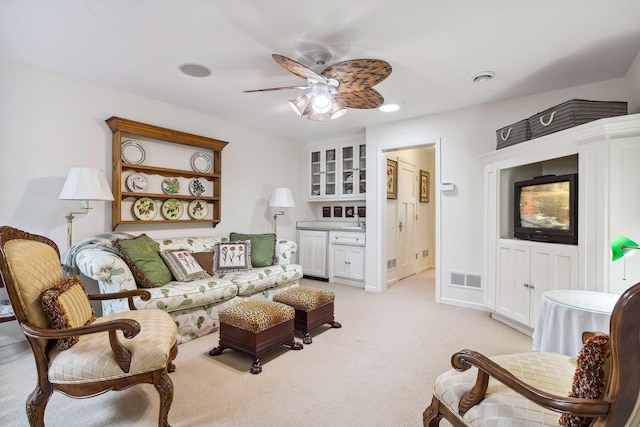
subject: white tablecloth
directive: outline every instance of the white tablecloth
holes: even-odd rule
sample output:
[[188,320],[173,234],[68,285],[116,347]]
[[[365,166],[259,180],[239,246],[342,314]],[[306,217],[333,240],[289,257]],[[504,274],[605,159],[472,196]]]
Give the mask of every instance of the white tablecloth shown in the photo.
[[586,331],[603,332],[608,333],[611,313],[619,297],[619,294],[574,290],[552,290],[544,293],[540,304],[533,336],[533,351],[554,352],[576,357],[582,346],[582,333]]

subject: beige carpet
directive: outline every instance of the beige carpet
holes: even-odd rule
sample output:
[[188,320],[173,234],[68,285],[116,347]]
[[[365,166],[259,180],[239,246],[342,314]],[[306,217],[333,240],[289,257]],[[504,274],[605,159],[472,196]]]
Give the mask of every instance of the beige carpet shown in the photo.
[[[278,350],[263,359],[263,372],[258,375],[250,374],[251,357],[229,350],[214,358],[206,355],[217,343],[217,333],[180,345],[176,372],[171,375],[175,389],[169,420],[173,426],[364,426],[422,426],[422,413],[430,401],[433,384],[437,375],[450,367],[450,354],[464,348],[471,348],[489,355],[531,351],[530,338],[491,319],[487,313],[434,303],[434,271],[430,270],[401,281],[383,294],[369,293],[354,287],[304,280],[304,285],[333,290],[336,294],[336,320],[342,323],[342,329],[321,328],[313,335],[313,343],[300,351]],[[49,426],[125,426],[157,424],[158,397],[152,385],[142,385],[120,392],[110,392],[94,398],[76,400],[55,392],[47,407],[44,422]],[[23,405],[35,384],[34,364],[30,350],[22,343],[0,348],[0,426],[28,426]]]

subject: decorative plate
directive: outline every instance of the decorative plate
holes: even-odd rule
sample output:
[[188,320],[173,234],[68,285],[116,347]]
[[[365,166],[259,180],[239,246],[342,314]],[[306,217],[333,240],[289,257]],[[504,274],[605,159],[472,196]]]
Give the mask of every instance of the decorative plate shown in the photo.
[[145,192],[148,187],[148,183],[147,178],[143,175],[138,173],[134,173],[129,175],[126,180],[126,184],[130,191],[135,192]]
[[145,197],[137,200],[136,201],[133,206],[133,212],[136,217],[141,220],[151,220],[157,215],[158,211],[157,205],[154,200],[150,198]]
[[197,152],[192,156],[191,161],[191,166],[193,170],[197,172],[208,173],[212,170],[212,162],[209,156],[202,152]]
[[163,179],[162,184],[162,190],[167,194],[176,194],[179,192],[180,188],[180,183],[178,179],[174,178],[167,177]]
[[206,201],[198,199],[191,201],[188,207],[188,212],[190,216],[194,219],[203,219],[207,217],[208,211],[208,205]]
[[197,196],[201,196],[206,190],[204,185],[201,179],[195,178],[190,181],[189,190],[192,195]]
[[131,164],[140,164],[144,162],[146,158],[146,153],[143,147],[137,141],[129,140],[123,143],[121,149],[121,157],[124,162]]
[[162,205],[162,212],[165,218],[172,220],[176,220],[180,218],[183,214],[184,208],[182,204],[179,200],[175,199],[167,199]]

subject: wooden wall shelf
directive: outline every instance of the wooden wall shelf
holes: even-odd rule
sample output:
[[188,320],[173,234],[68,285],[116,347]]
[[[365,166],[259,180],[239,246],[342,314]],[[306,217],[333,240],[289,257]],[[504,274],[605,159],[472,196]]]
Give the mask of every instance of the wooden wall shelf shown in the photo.
[[[112,189],[115,199],[112,205],[112,231],[122,224],[177,224],[208,223],[214,227],[221,221],[221,179],[222,151],[228,142],[151,125],[117,117],[111,117],[105,121],[113,133],[112,140]],[[126,186],[126,177],[132,173],[139,173],[151,178],[155,176],[191,179],[198,178],[210,183],[206,192],[200,196],[191,195],[186,187],[176,194],[165,194],[160,187],[152,187],[143,192],[134,192]],[[152,220],[141,220],[136,218],[130,210],[134,201],[143,197],[154,199],[160,211],[162,202],[169,199],[176,199],[184,203],[184,213],[179,219],[171,220],[163,218],[161,212]],[[142,163],[128,163],[123,160],[122,151],[123,143],[130,140],[144,146],[145,158]],[[211,171],[203,172],[188,169],[190,158],[196,153],[202,153],[211,159]],[[194,200],[202,200],[208,204],[209,213],[206,219],[194,219],[189,216],[188,203]]]

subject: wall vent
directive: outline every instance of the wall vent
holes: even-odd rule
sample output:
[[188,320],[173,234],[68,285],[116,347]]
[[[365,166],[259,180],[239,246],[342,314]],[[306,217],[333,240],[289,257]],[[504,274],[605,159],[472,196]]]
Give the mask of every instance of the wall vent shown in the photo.
[[460,272],[454,272],[450,271],[450,285],[480,290],[482,289],[482,276],[479,274],[475,274]]
[[395,258],[387,260],[387,270],[392,270],[390,269],[396,268],[397,259]]

